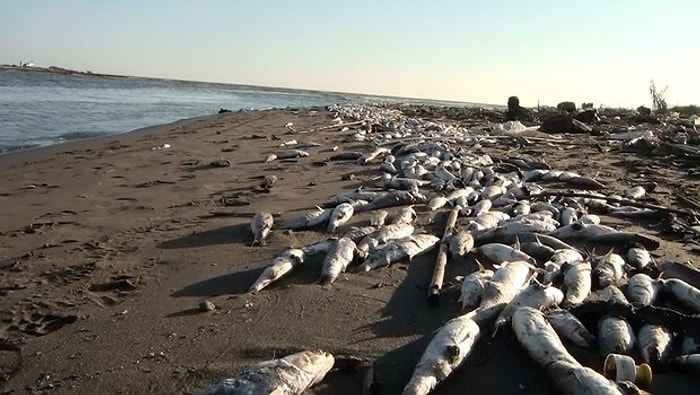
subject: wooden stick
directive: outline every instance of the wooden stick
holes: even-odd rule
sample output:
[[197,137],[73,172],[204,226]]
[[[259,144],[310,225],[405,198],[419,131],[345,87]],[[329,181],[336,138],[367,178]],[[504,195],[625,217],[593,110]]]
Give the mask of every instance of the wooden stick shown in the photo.
[[439,302],[439,295],[442,288],[445,272],[445,267],[447,263],[447,248],[448,250],[447,239],[451,235],[457,219],[459,211],[459,207],[454,207],[449,215],[447,219],[436,262],[433,275],[428,293],[428,303],[432,306],[437,306]]
[[698,215],[697,213],[691,211],[666,207],[658,205],[638,202],[637,201],[621,198],[611,197],[594,194],[578,192],[554,191],[544,191],[535,195],[536,196],[574,197],[588,198],[593,199],[605,200],[609,202],[635,207],[656,210],[662,212],[679,214],[687,216],[694,217]]
[[363,120],[359,120],[361,121],[357,121],[336,125],[332,125],[314,128],[306,130],[302,130],[296,131],[295,132],[299,134],[303,134],[321,131],[334,129],[338,128],[342,128],[348,126],[352,126],[359,125],[367,121]]

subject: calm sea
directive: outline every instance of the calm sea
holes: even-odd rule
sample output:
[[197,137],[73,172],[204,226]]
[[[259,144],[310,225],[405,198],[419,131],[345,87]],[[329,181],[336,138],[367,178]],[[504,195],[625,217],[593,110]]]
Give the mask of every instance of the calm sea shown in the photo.
[[407,101],[418,103],[444,105],[449,103],[414,100],[405,100],[358,95],[222,84],[130,77],[120,77],[81,75],[68,75],[38,72],[24,72],[16,70],[0,70],[0,152],[4,152],[54,144],[69,140],[125,133],[132,130],[216,113],[222,108],[233,110],[321,106],[354,102],[373,101]]

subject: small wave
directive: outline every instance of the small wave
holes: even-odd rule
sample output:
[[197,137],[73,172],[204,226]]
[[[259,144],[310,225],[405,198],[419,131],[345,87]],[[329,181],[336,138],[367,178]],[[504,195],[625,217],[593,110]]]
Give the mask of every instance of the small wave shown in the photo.
[[101,132],[72,132],[68,133],[62,134],[54,138],[58,141],[71,140],[76,140],[92,138],[105,136],[109,133]]
[[36,148],[42,146],[41,144],[22,144],[18,145],[0,145],[0,154],[6,153],[31,149]]

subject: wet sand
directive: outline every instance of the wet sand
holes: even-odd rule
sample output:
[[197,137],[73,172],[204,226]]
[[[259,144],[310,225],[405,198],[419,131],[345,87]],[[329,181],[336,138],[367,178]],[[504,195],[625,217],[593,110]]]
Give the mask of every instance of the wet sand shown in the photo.
[[[329,112],[304,109],[228,113],[142,130],[125,135],[70,143],[0,156],[0,339],[0,393],[90,394],[95,393],[153,394],[194,393],[235,371],[238,367],[302,349],[317,349],[374,360],[380,393],[393,394],[400,392],[434,331],[458,313],[456,290],[443,294],[439,308],[429,307],[425,297],[437,251],[412,261],[362,274],[344,273],[329,290],[317,285],[322,257],[309,259],[302,269],[255,295],[245,293],[270,260],[287,246],[301,246],[327,237],[323,233],[273,231],[265,247],[250,247],[249,219],[262,209],[286,219],[327,200],[331,195],[363,185],[361,178],[379,175],[375,166],[364,167],[346,162],[315,163],[330,157],[333,145],[366,152],[366,145],[341,143],[353,131],[327,130],[298,135],[283,126],[292,121],[296,131],[331,125]],[[434,393],[440,394],[463,393],[536,394],[557,393],[545,373],[531,362],[507,327],[494,340],[482,341],[462,368]],[[676,169],[628,154],[601,152],[595,147],[541,145],[524,148],[519,153],[537,155],[560,169],[571,169],[623,188],[641,173],[662,178],[654,195],[661,204],[673,204],[671,192],[685,181]],[[311,394],[356,394],[361,392],[362,372],[332,372]],[[291,138],[322,143],[296,163],[263,163],[268,154],[279,151],[279,144]],[[676,372],[656,375],[654,393],[670,394],[700,385],[697,380]],[[664,241],[658,254],[682,261],[694,257],[679,241]],[[417,223],[439,235],[444,214],[421,212]],[[458,265],[448,265],[447,285],[466,270]],[[280,179],[270,191],[258,187],[267,174]],[[200,312],[197,305],[206,298],[217,306],[213,312]],[[370,214],[362,213],[340,229],[366,223]],[[211,161],[229,159],[231,167],[211,167]],[[507,153],[512,147],[483,148],[485,152]],[[631,227],[655,235],[653,226]],[[603,359],[588,355],[588,359],[599,368]],[[360,179],[342,180],[352,173]]]

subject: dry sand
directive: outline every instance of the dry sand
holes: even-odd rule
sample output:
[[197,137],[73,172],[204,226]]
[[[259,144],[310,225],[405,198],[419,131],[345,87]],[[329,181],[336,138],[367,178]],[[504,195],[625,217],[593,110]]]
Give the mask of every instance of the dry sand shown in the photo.
[[[329,290],[314,284],[320,273],[321,258],[311,259],[303,269],[254,296],[244,293],[273,256],[289,245],[298,246],[325,238],[320,232],[273,232],[266,247],[250,248],[249,220],[256,211],[267,210],[287,217],[322,203],[333,194],[359,186],[360,181],[340,180],[344,174],[375,175],[375,168],[340,163],[318,166],[313,163],[326,158],[348,133],[333,130],[295,136],[283,126],[290,121],[298,131],[331,124],[329,112],[273,110],[229,113],[147,129],[120,136],[77,142],[0,156],[0,339],[0,393],[151,394],[193,393],[234,372],[240,366],[309,347],[376,360],[375,370],[383,394],[399,393],[433,332],[457,313],[456,292],[444,294],[440,308],[428,307],[425,296],[436,253],[362,275],[345,273]],[[463,393],[534,394],[557,393],[544,372],[530,361],[509,330],[502,330],[495,341],[481,342],[464,366],[434,393],[441,394]],[[629,154],[602,154],[594,147],[556,146],[528,146],[518,154],[534,154],[561,169],[575,170],[613,184],[621,178],[620,188],[633,182],[640,172],[664,178],[655,194],[663,205],[672,203],[671,191],[685,184],[678,170]],[[267,154],[277,151],[281,141],[291,138],[324,144],[296,163],[262,163]],[[360,394],[362,372],[333,372],[311,394]],[[676,394],[700,384],[697,380],[675,372],[656,375],[654,393]],[[664,241],[660,254],[682,260],[691,258],[681,243]],[[438,234],[443,217],[421,213],[419,223]],[[261,178],[274,173],[280,180],[269,192],[258,189]],[[236,196],[250,200],[249,206],[226,206],[221,202]],[[217,304],[214,312],[200,312],[196,306],[205,298]],[[231,168],[207,167],[212,160],[230,159]],[[448,266],[448,280],[465,271],[457,265]],[[368,215],[363,213],[343,228],[367,222]],[[510,146],[485,151],[504,154]],[[652,225],[636,229],[655,234]],[[598,368],[603,360],[592,358]]]

